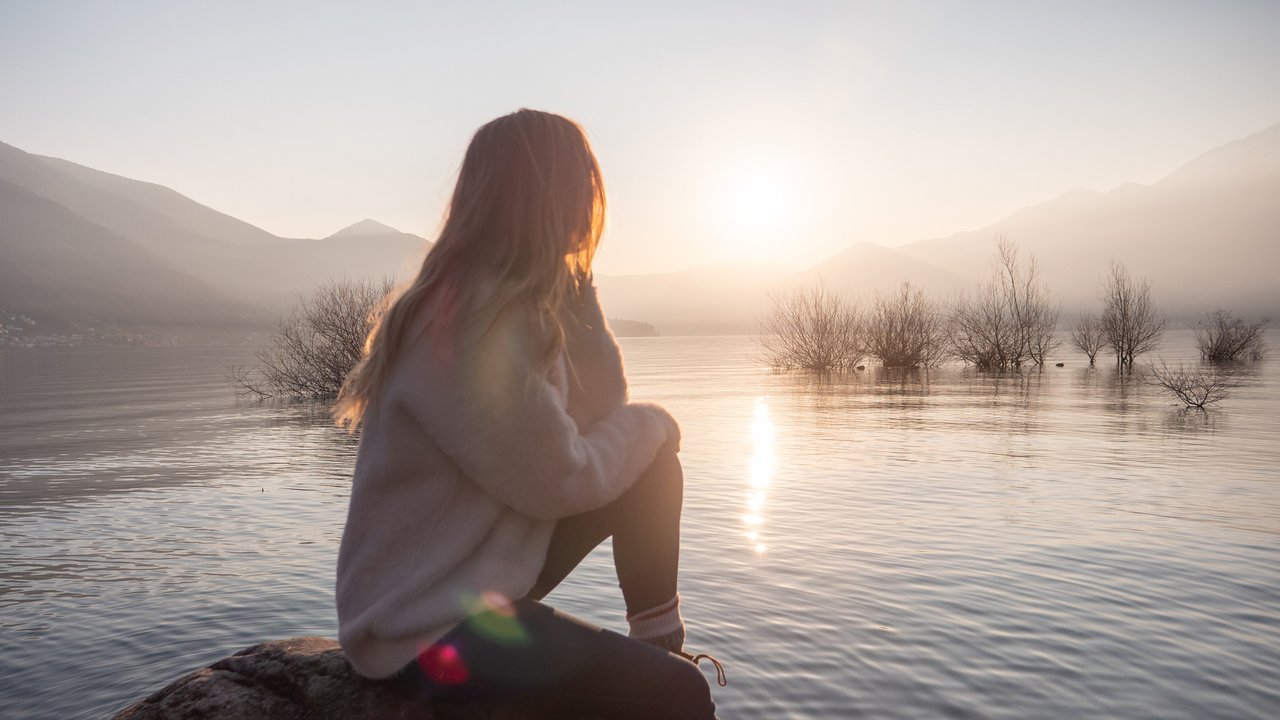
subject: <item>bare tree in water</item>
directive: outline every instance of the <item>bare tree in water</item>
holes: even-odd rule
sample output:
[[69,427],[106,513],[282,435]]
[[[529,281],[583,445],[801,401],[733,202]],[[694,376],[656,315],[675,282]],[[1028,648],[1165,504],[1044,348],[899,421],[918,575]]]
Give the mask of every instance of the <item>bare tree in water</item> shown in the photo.
[[1155,306],[1150,293],[1151,285],[1148,279],[1135,280],[1123,264],[1112,262],[1107,275],[1103,277],[1100,295],[1104,306],[1102,321],[1108,344],[1116,355],[1117,365],[1132,369],[1136,357],[1158,347],[1165,327],[1165,317]]
[[1162,388],[1171,393],[1188,408],[1205,409],[1206,405],[1214,404],[1226,398],[1231,390],[1239,384],[1230,372],[1212,366],[1204,367],[1170,366],[1163,362],[1159,365],[1150,365],[1148,369],[1149,375],[1148,383]]
[[1094,365],[1097,355],[1107,343],[1107,336],[1101,319],[1091,313],[1081,313],[1073,323],[1070,330],[1069,338],[1070,344],[1087,355],[1090,365]]
[[895,293],[877,295],[866,321],[867,354],[877,359],[886,367],[925,367],[940,364],[947,356],[945,315],[936,303],[928,298],[922,290],[905,281]]
[[775,369],[841,370],[854,368],[864,356],[861,316],[855,304],[818,283],[810,287],[796,289],[788,294],[770,295],[771,311],[757,323],[757,342],[763,350],[765,361]]
[[1042,365],[1050,352],[1057,346],[1056,333],[1058,310],[1052,302],[1047,288],[1040,278],[1040,272],[1033,256],[1025,266],[1019,262],[1017,245],[1002,235],[996,237],[997,255],[994,272],[974,293],[962,296],[952,304],[949,322],[949,339],[952,353],[962,360],[983,369],[1004,370],[1018,368],[1027,363]]
[[1202,358],[1211,362],[1230,362],[1240,360],[1257,360],[1262,358],[1265,350],[1263,339],[1268,320],[1262,320],[1251,323],[1247,322],[1230,312],[1219,309],[1198,323],[1195,333],[1198,348]]
[[389,278],[379,281],[330,281],[300,299],[292,311],[278,322],[268,347],[256,353],[258,364],[255,368],[232,367],[231,379],[242,393],[262,398],[281,398],[307,400],[331,399],[336,397],[346,376],[362,357],[366,338],[394,286],[393,281]]

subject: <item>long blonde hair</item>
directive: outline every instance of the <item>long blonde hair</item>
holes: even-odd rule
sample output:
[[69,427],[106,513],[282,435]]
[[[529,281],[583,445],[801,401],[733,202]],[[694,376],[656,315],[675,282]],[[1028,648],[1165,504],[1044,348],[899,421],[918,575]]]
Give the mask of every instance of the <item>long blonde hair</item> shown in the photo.
[[[337,424],[352,430],[361,422],[371,401],[377,397],[388,369],[399,353],[416,312],[428,297],[437,298],[437,307],[456,310],[438,313],[428,322],[444,324],[492,321],[505,307],[518,302],[530,308],[546,333],[543,361],[549,365],[565,343],[564,312],[568,299],[575,298],[590,282],[591,265],[603,228],[607,201],[600,169],[583,128],[566,117],[525,108],[485,124],[475,133],[468,147],[440,234],[414,279],[388,304],[368,334],[363,358],[347,376],[332,412]],[[497,287],[492,294],[477,295],[483,285]]]

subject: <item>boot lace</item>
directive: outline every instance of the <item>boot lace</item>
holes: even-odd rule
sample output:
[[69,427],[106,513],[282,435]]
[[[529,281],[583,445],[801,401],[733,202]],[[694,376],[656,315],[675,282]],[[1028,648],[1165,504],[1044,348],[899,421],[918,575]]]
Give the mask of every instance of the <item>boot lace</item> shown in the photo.
[[698,665],[699,661],[705,659],[711,662],[715,666],[719,686],[723,687],[727,686],[727,677],[724,669],[722,663],[712,656],[704,653],[695,655],[682,650],[677,653],[682,657]]

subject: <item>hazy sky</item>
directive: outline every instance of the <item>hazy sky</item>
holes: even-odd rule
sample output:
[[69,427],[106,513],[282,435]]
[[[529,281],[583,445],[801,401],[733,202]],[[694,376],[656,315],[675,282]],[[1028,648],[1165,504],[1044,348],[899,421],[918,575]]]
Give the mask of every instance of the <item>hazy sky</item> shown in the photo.
[[316,238],[367,216],[430,237],[470,133],[491,118],[522,106],[563,112],[587,126],[606,174],[613,209],[598,270],[607,274],[661,271],[730,260],[804,267],[862,239],[890,245],[980,227],[1010,212],[1081,186],[1107,190],[1125,181],[1151,183],[1200,152],[1280,122],[1280,2],[790,2],[284,3],[66,2],[0,0],[0,141],[131,177],[154,181],[280,235]]

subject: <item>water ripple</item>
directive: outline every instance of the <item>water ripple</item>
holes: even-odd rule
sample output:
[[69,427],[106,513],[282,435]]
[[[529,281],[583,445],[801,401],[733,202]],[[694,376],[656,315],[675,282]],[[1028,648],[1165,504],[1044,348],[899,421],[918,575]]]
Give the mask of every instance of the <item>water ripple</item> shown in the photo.
[[[1181,412],[1154,389],[1067,356],[1067,368],[1001,376],[952,367],[915,373],[873,371],[831,376],[769,373],[750,362],[751,346],[741,338],[648,338],[623,341],[634,396],[664,402],[683,423],[686,493],[681,588],[692,647],[725,660],[733,683],[716,695],[724,716],[737,718],[956,717],[1270,718],[1280,713],[1280,488],[1274,468],[1280,432],[1280,383],[1274,362],[1252,366],[1245,388],[1212,415]],[[225,349],[0,352],[0,698],[15,718],[100,717],[191,669],[261,640],[304,634],[335,634],[332,579],[356,440],[332,427],[320,408],[236,404],[223,372],[247,353]],[[607,546],[597,549],[550,599],[564,609],[609,628],[625,627]],[[1188,338],[1175,336],[1168,354],[1189,359]]]

